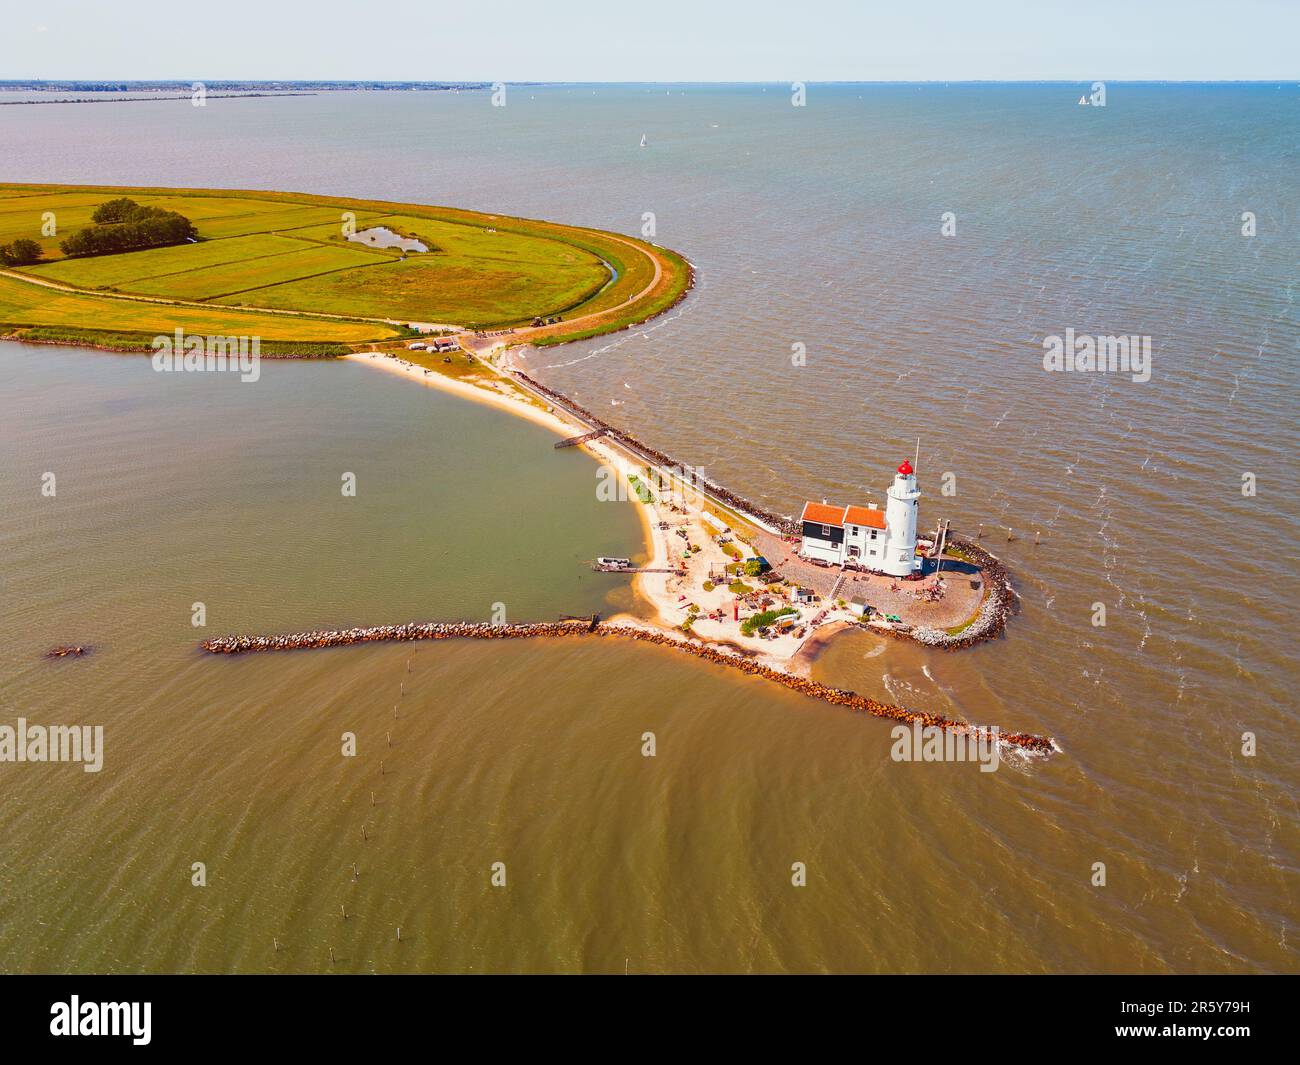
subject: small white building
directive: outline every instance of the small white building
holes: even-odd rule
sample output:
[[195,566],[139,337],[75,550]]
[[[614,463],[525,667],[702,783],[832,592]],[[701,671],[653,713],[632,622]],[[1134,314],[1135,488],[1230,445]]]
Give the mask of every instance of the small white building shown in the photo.
[[919,564],[916,556],[919,494],[912,465],[905,460],[898,468],[894,481],[888,490],[886,507],[883,511],[874,505],[841,507],[824,503],[806,502],[800,519],[802,529],[801,556],[810,560],[859,568],[901,577],[911,575]]

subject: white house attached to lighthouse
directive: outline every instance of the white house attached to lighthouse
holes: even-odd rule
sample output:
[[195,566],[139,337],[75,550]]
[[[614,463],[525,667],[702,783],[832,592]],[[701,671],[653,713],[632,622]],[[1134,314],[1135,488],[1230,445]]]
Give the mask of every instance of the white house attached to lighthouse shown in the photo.
[[847,565],[899,577],[910,576],[919,567],[916,555],[919,492],[911,463],[903,460],[887,493],[887,503],[883,511],[874,505],[841,507],[822,503],[806,502],[801,515],[802,537],[800,553],[803,557],[836,565]]

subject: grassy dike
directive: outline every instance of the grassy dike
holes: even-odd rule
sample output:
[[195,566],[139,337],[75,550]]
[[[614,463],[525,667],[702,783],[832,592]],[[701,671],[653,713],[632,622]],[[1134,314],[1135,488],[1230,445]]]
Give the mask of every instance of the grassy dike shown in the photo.
[[[154,334],[54,327],[23,327],[0,323],[0,339],[16,340],[25,343],[85,347],[114,352],[154,352]],[[349,354],[355,349],[347,343],[295,341],[266,341],[260,344],[259,355],[263,358],[304,359],[317,358],[336,358]],[[226,333],[218,334],[214,331],[211,335],[239,335]]]
[[[511,343],[555,344],[623,329],[660,314],[682,298],[692,283],[690,264],[677,254],[622,234],[445,207],[268,191],[142,187],[0,184],[0,242],[26,237],[40,242],[44,258],[37,264],[0,271],[0,334],[34,342],[65,342],[124,350],[147,349],[153,336],[181,327],[195,333],[261,336],[267,354],[330,355],[408,336],[407,322],[427,322],[478,331],[512,330]],[[99,202],[122,196],[186,215],[199,229],[198,243],[82,258],[63,258],[58,241],[86,223]],[[345,239],[342,222],[347,216],[358,231],[381,226],[425,242],[428,252],[407,254]],[[58,220],[58,235],[43,234],[43,221],[51,215]],[[534,328],[533,320],[558,316],[563,320]]]

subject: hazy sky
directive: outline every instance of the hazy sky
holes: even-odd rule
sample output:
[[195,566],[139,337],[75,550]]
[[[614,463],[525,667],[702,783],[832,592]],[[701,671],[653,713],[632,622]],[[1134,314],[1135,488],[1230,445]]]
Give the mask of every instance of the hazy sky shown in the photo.
[[214,0],[0,0],[0,78],[341,79],[523,81],[744,81],[1034,79],[1234,79],[1295,80],[1300,74],[1300,0],[731,0],[648,0],[644,3],[582,0]]

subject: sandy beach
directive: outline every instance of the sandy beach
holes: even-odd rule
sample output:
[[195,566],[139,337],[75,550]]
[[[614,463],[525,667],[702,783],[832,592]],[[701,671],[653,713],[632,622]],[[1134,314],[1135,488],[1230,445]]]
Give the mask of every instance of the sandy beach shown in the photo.
[[[578,445],[615,473],[621,494],[634,505],[643,528],[647,559],[634,567],[644,571],[631,574],[632,586],[647,609],[645,616],[621,615],[609,620],[655,629],[682,641],[691,640],[747,655],[766,666],[806,676],[817,653],[835,633],[859,626],[860,616],[828,599],[797,602],[792,587],[782,582],[768,583],[735,571],[759,553],[749,541],[758,529],[733,527],[737,517],[699,493],[691,485],[661,470],[651,472],[608,439],[598,438]],[[355,352],[346,358],[524,417],[564,438],[584,434],[588,427],[523,392],[521,388],[484,366],[492,376],[471,384],[412,363],[399,352]],[[770,629],[765,637],[743,635],[741,625],[748,617],[769,610],[788,611],[780,633]],[[642,501],[632,483],[638,478],[651,501]]]

